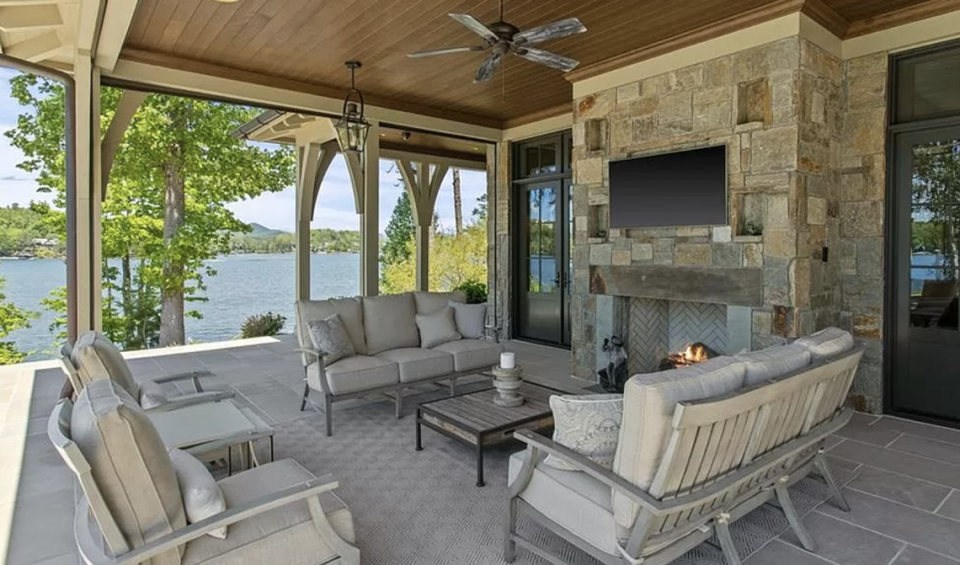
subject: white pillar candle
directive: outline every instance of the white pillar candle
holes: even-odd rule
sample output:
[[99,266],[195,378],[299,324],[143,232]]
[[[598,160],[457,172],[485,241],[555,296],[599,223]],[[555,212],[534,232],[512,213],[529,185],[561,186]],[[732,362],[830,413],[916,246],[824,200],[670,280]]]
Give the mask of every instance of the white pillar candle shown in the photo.
[[512,352],[502,352],[501,355],[500,367],[504,369],[515,369],[515,354]]

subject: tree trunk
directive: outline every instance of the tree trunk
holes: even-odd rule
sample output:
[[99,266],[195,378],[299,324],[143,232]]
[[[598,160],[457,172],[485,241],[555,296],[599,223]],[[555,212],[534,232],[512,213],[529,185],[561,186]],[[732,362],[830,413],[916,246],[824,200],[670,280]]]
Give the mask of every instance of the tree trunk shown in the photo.
[[134,305],[132,287],[131,258],[128,248],[121,259],[121,298],[123,314],[124,334],[123,338],[126,342],[123,348],[129,348],[131,340],[142,348],[142,344],[136,342],[136,319],[134,311]]
[[[164,261],[162,273],[163,283],[161,302],[161,312],[159,346],[163,347],[185,344],[184,307],[184,270],[183,265],[167,257]],[[184,223],[185,205],[185,188],[180,165],[183,150],[178,143],[170,146],[170,157],[164,167],[165,202],[164,211],[164,244],[168,249],[174,241]],[[178,119],[182,120],[184,116],[174,116],[172,121],[176,124]]]
[[455,232],[458,237],[463,232],[462,204],[460,172],[459,169],[453,168],[453,191],[455,219]]

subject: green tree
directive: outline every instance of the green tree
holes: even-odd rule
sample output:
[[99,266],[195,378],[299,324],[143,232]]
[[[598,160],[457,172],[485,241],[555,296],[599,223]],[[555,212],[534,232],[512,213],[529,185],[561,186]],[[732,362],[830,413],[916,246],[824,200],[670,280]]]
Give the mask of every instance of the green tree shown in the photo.
[[[229,251],[232,233],[250,231],[225,205],[269,191],[278,191],[293,183],[295,162],[291,149],[267,149],[234,137],[231,132],[259,113],[253,108],[161,94],[150,94],[135,115],[116,156],[102,212],[103,275],[105,295],[103,318],[107,335],[127,348],[179,344],[185,342],[184,317],[200,315],[186,309],[185,303],[203,299],[205,277],[217,274],[203,262]],[[64,91],[59,83],[29,75],[20,75],[11,80],[12,96],[28,110],[19,116],[17,126],[5,134],[26,157],[18,166],[23,170],[37,174],[40,190],[56,194],[50,222],[62,228],[65,199]],[[101,93],[101,124],[109,124],[122,91],[106,87]],[[118,258],[120,267],[109,267],[106,260]]]
[[413,248],[410,244],[414,241],[415,233],[415,225],[412,207],[406,189],[399,196],[389,221],[385,229],[386,238],[381,247],[380,263],[386,266],[411,259],[414,254]]
[[4,340],[11,332],[30,326],[30,319],[36,317],[36,314],[21,309],[12,303],[7,301],[5,294],[1,292],[5,285],[5,280],[0,277],[0,365],[16,364],[22,361],[27,354],[18,350],[13,342]]

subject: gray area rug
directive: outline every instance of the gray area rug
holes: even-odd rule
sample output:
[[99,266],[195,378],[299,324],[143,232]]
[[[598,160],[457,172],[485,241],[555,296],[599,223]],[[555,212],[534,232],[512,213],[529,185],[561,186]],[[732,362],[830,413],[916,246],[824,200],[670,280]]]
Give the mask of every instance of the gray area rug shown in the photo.
[[[405,416],[399,420],[394,418],[392,402],[374,403],[343,410],[335,413],[335,436],[325,437],[321,413],[276,426],[276,458],[292,457],[317,475],[330,473],[340,481],[339,494],[351,510],[364,565],[485,565],[503,563],[501,535],[507,490],[507,465],[509,454],[522,448],[519,443],[490,450],[486,457],[484,489],[475,487],[475,462],[472,449],[425,428],[423,432],[424,451],[415,450],[413,405],[437,395],[431,394],[406,399]],[[743,560],[790,527],[779,509],[767,504],[732,526],[739,554]],[[572,565],[595,565],[596,561],[560,538],[521,518],[519,527],[526,537],[538,540]],[[829,497],[826,487],[819,479],[807,477],[791,490],[800,514],[806,514]],[[720,549],[704,543],[675,562],[683,565],[724,564]],[[520,548],[516,564],[546,563]],[[850,472],[836,468],[838,479],[845,483],[854,478]]]

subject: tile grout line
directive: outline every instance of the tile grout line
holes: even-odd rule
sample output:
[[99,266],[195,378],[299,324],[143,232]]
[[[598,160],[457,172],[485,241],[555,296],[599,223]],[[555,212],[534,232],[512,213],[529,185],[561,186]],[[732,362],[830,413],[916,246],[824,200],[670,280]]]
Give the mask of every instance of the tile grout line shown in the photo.
[[[855,472],[860,470],[864,467],[873,469],[896,476],[913,480],[934,486],[951,490],[955,490],[953,486],[938,483],[925,479],[899,472],[881,468],[868,464],[859,462],[836,455],[832,455],[828,450],[827,454],[832,458],[839,459],[851,463],[858,464],[853,470]],[[851,484],[857,479],[855,478],[847,484]]]
[[[924,456],[919,454],[909,452],[891,448],[885,448],[885,447],[860,441],[855,439],[847,438],[848,441],[879,449],[889,449],[889,451],[900,454],[907,455],[921,459],[945,465],[956,468],[960,471],[960,465],[942,460]],[[949,443],[946,445],[954,445]],[[960,447],[959,445],[954,447]]]
[[947,520],[955,523],[960,524],[960,519],[958,519],[936,513],[932,511],[921,508],[882,496],[852,487],[848,485],[846,488],[855,492],[894,504],[921,512],[930,516]]
[[882,447],[890,449],[889,448],[900,439],[907,435],[906,433],[902,432],[900,432],[895,438]]
[[779,537],[776,537],[770,542],[777,541],[786,546],[793,549],[813,557],[825,563],[828,563],[832,565],[843,565],[826,557],[818,553],[810,552],[804,549],[784,540]]
[[951,489],[944,498],[933,511],[935,514],[940,515],[939,512],[946,503],[951,497],[955,491],[955,489]]
[[893,557],[887,564],[888,565],[893,565],[898,559],[902,554],[904,552],[908,545],[904,542],[896,553]]

